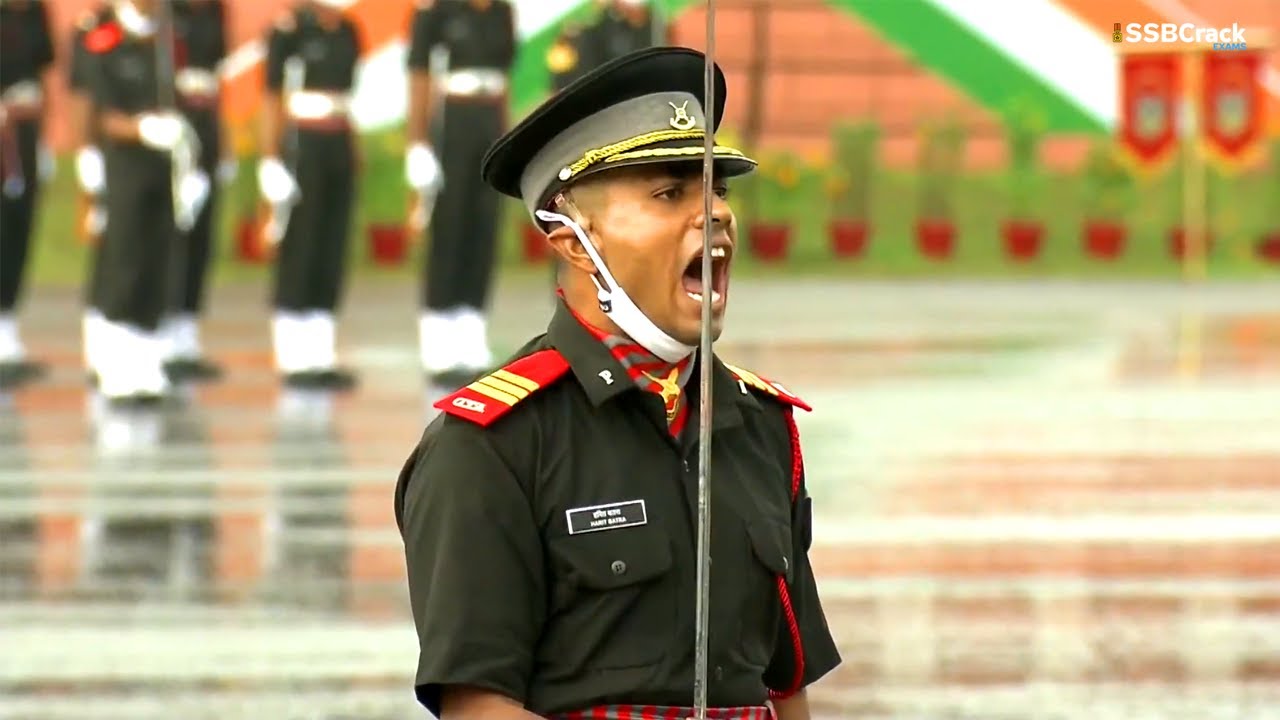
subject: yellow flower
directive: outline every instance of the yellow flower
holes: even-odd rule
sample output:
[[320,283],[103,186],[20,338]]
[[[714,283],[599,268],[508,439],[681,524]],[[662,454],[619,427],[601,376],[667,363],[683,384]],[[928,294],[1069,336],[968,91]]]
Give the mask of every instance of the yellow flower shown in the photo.
[[852,183],[845,173],[836,171],[827,176],[825,184],[825,189],[829,197],[833,199],[839,197],[845,193],[850,189]]

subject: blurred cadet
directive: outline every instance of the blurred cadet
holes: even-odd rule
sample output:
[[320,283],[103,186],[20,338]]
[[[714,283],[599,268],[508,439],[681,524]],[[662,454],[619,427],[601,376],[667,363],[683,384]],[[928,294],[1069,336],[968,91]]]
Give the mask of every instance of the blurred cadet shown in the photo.
[[85,36],[99,26],[112,20],[114,13],[109,2],[102,2],[78,16],[72,34],[69,53],[68,82],[68,123],[76,150],[75,159],[76,176],[79,189],[76,217],[76,236],[89,247],[82,332],[84,360],[91,382],[97,382],[98,362],[102,350],[101,331],[103,323],[101,311],[94,305],[102,275],[102,265],[99,261],[99,241],[107,222],[105,202],[106,174],[98,136],[94,105],[90,96],[89,79],[93,56],[84,44]]
[[171,24],[161,0],[121,0],[114,4],[112,17],[83,35],[83,45],[92,55],[87,63],[88,81],[97,134],[105,162],[105,174],[112,179],[105,198],[109,221],[101,238],[92,304],[103,314],[99,340],[103,345],[96,363],[100,391],[108,401],[132,404],[158,402],[170,389],[163,367],[164,344],[159,331],[167,300],[170,259],[180,231],[189,228],[208,191],[208,178],[197,168],[198,141],[192,128],[175,106],[174,76],[181,53],[175,52]]
[[162,331],[167,343],[165,368],[171,380],[204,380],[221,376],[220,368],[203,357],[199,337],[199,319],[205,300],[208,272],[212,252],[219,183],[229,182],[234,176],[235,162],[224,160],[225,147],[220,110],[220,90],[219,65],[226,56],[226,21],[224,0],[173,0],[175,31],[185,52],[185,62],[175,79],[181,106],[196,132],[200,145],[199,166],[206,175],[219,181],[211,184],[210,192],[191,230],[183,234],[175,252],[167,311]]
[[574,23],[567,23],[547,54],[547,64],[553,92],[558,92],[574,81],[609,61],[651,46],[669,34],[665,28],[656,27],[660,22],[649,9],[647,0],[604,0],[593,18],[584,26]]
[[[685,718],[693,713],[699,390],[699,363],[712,362],[713,464],[719,483],[711,525],[710,718],[767,719],[771,700],[779,720],[809,718],[805,689],[841,661],[825,620],[809,558],[812,512],[793,412],[809,407],[780,385],[712,358],[698,358],[703,293],[713,293],[713,340],[721,334],[736,238],[735,218],[723,197],[725,178],[750,172],[756,164],[732,148],[716,146],[717,190],[711,219],[704,214],[703,143],[723,115],[725,80],[717,68],[713,119],[703,116],[704,55],[685,48],[654,48],[616,60],[548,100],[495,145],[484,161],[484,179],[502,193],[521,200],[566,266],[560,302],[546,332],[530,341],[510,363],[436,403],[442,413],[428,426],[398,478],[394,509],[405,546],[410,596],[420,647],[415,687],[419,701],[437,715],[511,720],[539,718]],[[702,286],[701,260],[705,223],[714,223],[711,287]]]
[[19,302],[28,261],[39,188],[51,169],[51,158],[42,141],[46,110],[45,72],[55,59],[47,9],[42,0],[0,0],[0,389],[18,386],[41,375],[45,366],[28,357],[20,336],[15,312]]
[[[419,0],[413,15],[408,59],[409,81],[407,179],[411,187],[434,198],[429,227],[430,246],[424,256],[419,332],[421,365],[436,385],[463,385],[493,363],[487,337],[487,310],[494,273],[501,206],[499,196],[485,185],[479,173],[481,159],[490,145],[505,131],[507,123],[508,81],[517,45],[514,9],[507,0]],[[433,65],[433,54],[444,58]]]
[[[598,0],[594,15],[584,27],[576,23],[566,23],[547,55],[547,64],[553,93],[561,91],[574,81],[612,60],[653,45],[655,40],[668,34],[658,17],[650,11],[646,0]],[[559,274],[563,269],[561,261],[555,259],[552,264],[552,287],[557,287]]]
[[263,232],[275,255],[272,332],[276,366],[288,386],[345,389],[355,387],[356,375],[337,366],[335,314],[343,296],[358,163],[356,142],[350,111],[350,97],[363,44],[358,26],[342,12],[344,0],[307,0],[278,17],[267,39],[266,84],[263,112],[262,158],[257,168],[258,187],[272,214]]

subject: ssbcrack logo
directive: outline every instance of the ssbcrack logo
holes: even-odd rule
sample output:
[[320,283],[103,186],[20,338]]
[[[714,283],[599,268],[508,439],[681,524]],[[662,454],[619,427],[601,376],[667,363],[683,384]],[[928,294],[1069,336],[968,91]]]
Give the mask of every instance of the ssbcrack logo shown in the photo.
[[1114,23],[1112,36],[1113,42],[1150,43],[1209,43],[1213,51],[1239,51],[1246,50],[1245,28],[1241,28],[1237,22],[1224,28],[1200,27],[1190,23],[1129,23],[1125,25],[1123,36],[1120,31],[1120,23]]

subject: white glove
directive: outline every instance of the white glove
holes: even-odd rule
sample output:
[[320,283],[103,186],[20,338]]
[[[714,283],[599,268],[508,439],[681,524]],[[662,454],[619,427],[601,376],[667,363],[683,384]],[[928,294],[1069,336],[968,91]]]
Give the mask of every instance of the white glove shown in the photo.
[[291,201],[298,196],[299,189],[295,180],[277,157],[267,157],[260,161],[257,170],[257,175],[260,192],[269,203],[276,205]]
[[56,157],[48,146],[43,142],[39,144],[37,151],[37,177],[43,184],[52,181],[56,175]]
[[224,186],[231,184],[236,178],[238,174],[239,164],[238,160],[234,157],[230,157],[220,160],[216,171],[218,183]]
[[145,113],[138,119],[138,131],[141,141],[147,146],[161,150],[173,150],[187,137],[187,126],[183,119],[175,113]]
[[442,168],[430,146],[422,143],[415,143],[409,149],[406,156],[406,177],[408,184],[416,190],[424,191],[437,189],[444,181]]
[[95,146],[84,146],[77,152],[75,161],[77,178],[81,189],[86,193],[92,195],[101,194],[105,188],[105,165],[101,151]]
[[179,210],[175,219],[179,229],[185,232],[192,228],[208,197],[211,184],[208,176],[204,171],[197,170],[184,174],[179,182],[178,195]]

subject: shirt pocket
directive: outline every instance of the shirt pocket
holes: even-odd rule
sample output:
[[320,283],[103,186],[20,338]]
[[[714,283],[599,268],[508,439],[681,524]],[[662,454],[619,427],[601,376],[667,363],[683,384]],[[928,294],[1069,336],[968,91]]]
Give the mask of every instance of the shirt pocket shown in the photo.
[[737,645],[742,658],[748,665],[764,669],[772,658],[779,633],[782,611],[778,583],[780,578],[790,582],[793,564],[790,528],[786,523],[772,519],[754,519],[745,524],[750,553],[745,588],[738,616],[741,620]]
[[548,676],[571,676],[586,670],[605,670],[644,666],[657,663],[671,646],[677,598],[671,541],[657,525],[644,526],[554,537],[548,543],[554,574],[549,622],[540,654],[547,664]]

